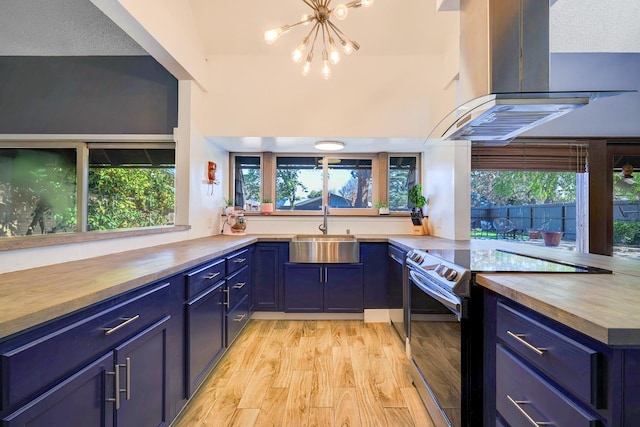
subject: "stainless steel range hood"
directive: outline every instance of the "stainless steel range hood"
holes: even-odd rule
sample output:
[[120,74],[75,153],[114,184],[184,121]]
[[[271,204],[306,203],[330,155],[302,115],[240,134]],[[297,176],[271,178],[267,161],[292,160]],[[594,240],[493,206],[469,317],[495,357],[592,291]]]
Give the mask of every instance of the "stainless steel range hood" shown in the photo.
[[521,133],[579,108],[598,98],[623,93],[618,91],[568,92],[549,92],[549,85],[549,0],[460,0],[460,68],[458,84],[458,99],[467,100],[442,120],[431,133],[427,139],[470,140],[476,144],[504,145]]

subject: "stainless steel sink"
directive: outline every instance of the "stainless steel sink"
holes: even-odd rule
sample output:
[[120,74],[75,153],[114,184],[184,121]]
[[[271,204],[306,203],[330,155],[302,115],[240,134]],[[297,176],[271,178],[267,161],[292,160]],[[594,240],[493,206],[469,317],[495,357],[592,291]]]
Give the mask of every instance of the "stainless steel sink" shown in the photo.
[[295,235],[290,242],[289,262],[296,263],[355,263],[359,262],[359,243],[354,235]]

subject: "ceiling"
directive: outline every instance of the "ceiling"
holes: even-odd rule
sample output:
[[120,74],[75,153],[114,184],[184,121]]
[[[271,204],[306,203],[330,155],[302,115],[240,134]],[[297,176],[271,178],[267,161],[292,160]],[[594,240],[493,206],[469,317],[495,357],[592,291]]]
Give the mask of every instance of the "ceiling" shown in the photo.
[[[293,28],[273,45],[266,45],[263,35],[266,30],[297,22],[303,14],[310,13],[311,9],[300,0],[190,0],[194,20],[203,41],[205,51],[211,55],[253,55],[284,56],[283,60],[287,60],[290,53],[302,40],[311,27],[301,26]],[[361,48],[356,55],[385,56],[427,54],[436,54],[442,52],[450,21],[444,17],[447,13],[455,19],[455,13],[436,12],[436,0],[376,0],[371,8],[350,9],[347,19],[343,21],[332,20],[346,35],[360,44]],[[335,5],[347,2],[334,0],[331,4]],[[403,22],[399,32],[398,22]]]
[[[0,16],[0,55],[140,55],[146,52],[88,0],[0,0],[3,12]],[[302,0],[188,0],[192,21],[201,41],[201,49],[207,57],[223,56],[282,57],[282,61],[290,61],[290,52],[301,42],[309,27],[294,28],[273,45],[267,45],[263,39],[263,31],[285,24],[295,23],[303,13],[308,13],[310,9]],[[446,38],[457,23],[457,12],[438,12],[436,4],[453,4],[456,0],[376,0],[372,8],[350,9],[348,18],[336,24],[347,35],[361,45],[360,51],[345,61],[357,61],[359,56],[384,61],[395,55],[425,55],[442,54],[444,49],[452,44]],[[373,146],[385,146],[387,151],[414,152],[423,150],[423,138],[342,138],[338,135],[319,135],[315,138],[291,138],[286,135],[264,136],[257,135],[252,137],[206,137],[227,151],[240,151],[313,152],[313,142],[322,139],[339,139],[346,143],[345,152],[371,152]],[[569,4],[578,0],[564,0],[556,5]]]

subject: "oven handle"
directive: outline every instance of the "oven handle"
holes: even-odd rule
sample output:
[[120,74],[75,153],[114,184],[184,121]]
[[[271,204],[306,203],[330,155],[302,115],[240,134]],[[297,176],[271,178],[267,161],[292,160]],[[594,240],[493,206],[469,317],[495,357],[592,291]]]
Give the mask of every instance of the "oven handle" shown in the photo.
[[448,295],[446,296],[435,291],[427,284],[424,284],[424,280],[422,279],[421,275],[413,270],[409,271],[411,278],[418,287],[425,293],[438,301],[455,314],[459,321],[463,316],[462,303],[460,299],[453,295]]

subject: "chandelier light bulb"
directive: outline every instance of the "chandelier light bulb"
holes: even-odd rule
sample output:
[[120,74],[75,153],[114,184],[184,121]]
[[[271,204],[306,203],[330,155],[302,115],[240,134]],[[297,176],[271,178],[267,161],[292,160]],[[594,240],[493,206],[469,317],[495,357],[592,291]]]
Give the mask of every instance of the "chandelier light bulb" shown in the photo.
[[340,62],[340,54],[336,47],[334,41],[333,43],[333,39],[330,39],[329,52],[329,59],[331,63],[332,64],[334,65]]
[[305,39],[292,53],[292,58],[295,63],[299,63],[302,62],[304,50],[305,52],[307,45],[307,40]]
[[375,0],[361,0],[361,3],[363,7],[369,7],[373,5],[374,1]]
[[304,23],[301,25],[308,25],[313,19],[313,15],[307,14],[303,14],[300,20],[300,21]]
[[313,56],[313,52],[309,52],[306,59],[305,64],[304,64],[302,73],[305,77],[309,75]]
[[328,58],[327,51],[323,49],[323,62],[321,74],[323,79],[327,80],[331,78],[331,70]]
[[284,32],[283,27],[282,27],[274,29],[268,30],[264,33],[264,38],[266,43],[269,44],[273,44],[283,33]]
[[340,4],[333,9],[332,14],[333,15],[339,20],[343,20],[347,18],[348,14],[348,7],[344,4]]
[[352,52],[353,54],[353,46],[348,41],[344,40],[343,42],[342,40],[343,50],[346,55],[351,55]]

